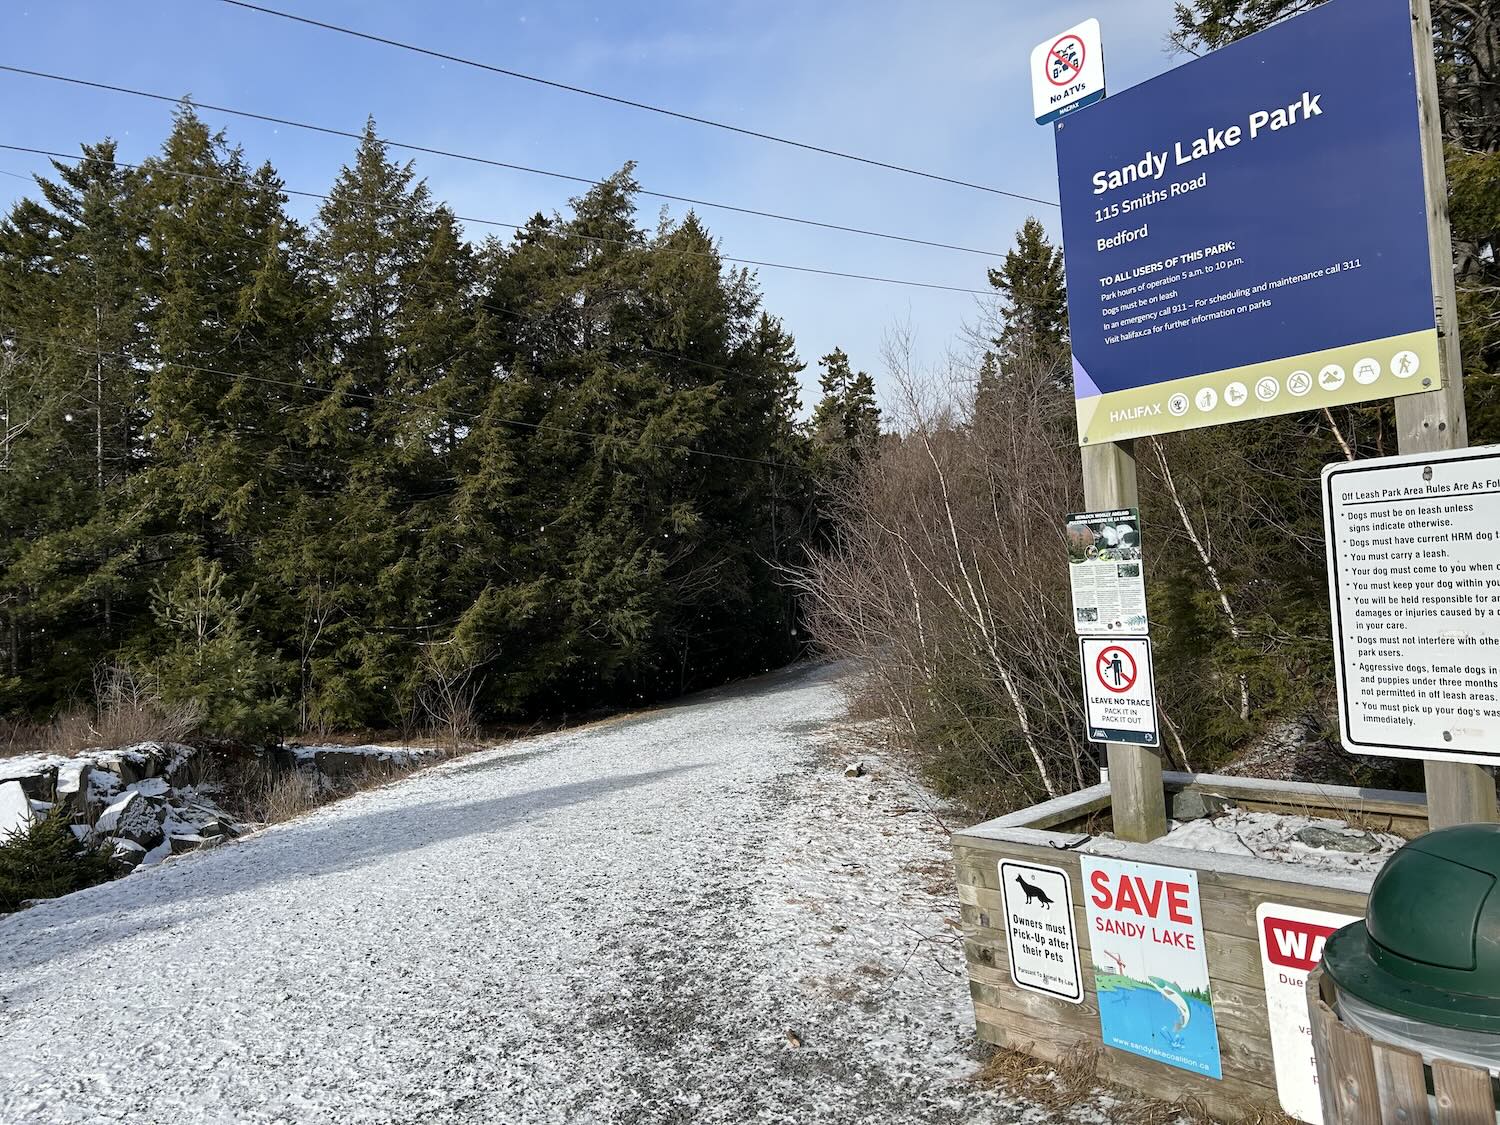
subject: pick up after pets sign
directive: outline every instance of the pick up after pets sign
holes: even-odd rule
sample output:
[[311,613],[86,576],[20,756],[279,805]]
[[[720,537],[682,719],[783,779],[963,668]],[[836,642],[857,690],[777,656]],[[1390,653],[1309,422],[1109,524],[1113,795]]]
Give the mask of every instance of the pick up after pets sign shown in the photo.
[[1011,974],[1017,987],[1079,1004],[1083,996],[1077,943],[1073,917],[1072,887],[1067,872],[1058,868],[1012,861],[1000,861],[999,872],[1003,893]]

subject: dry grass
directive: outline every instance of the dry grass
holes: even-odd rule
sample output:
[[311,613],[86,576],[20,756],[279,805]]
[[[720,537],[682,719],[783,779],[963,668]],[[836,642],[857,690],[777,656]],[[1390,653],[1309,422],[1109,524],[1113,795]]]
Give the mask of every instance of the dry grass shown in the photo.
[[104,663],[94,670],[93,705],[77,705],[45,724],[16,719],[0,721],[0,758],[35,753],[72,757],[89,748],[127,746],[149,741],[178,742],[193,734],[202,724],[202,712],[194,707],[165,705],[161,700],[154,677],[122,664]]
[[1041,1107],[1052,1114],[1094,1103],[1102,1091],[1097,1072],[1099,1048],[1080,1045],[1079,1049],[1069,1052],[1064,1062],[1051,1063],[1014,1048],[998,1048],[974,1079],[983,1087],[1000,1089]]
[[269,824],[283,823],[303,815],[343,794],[324,783],[317,775],[297,770],[291,770],[273,778],[266,785],[262,822]]
[[316,809],[366,790],[379,787],[422,768],[427,762],[408,766],[385,762],[373,762],[361,772],[345,774],[334,779],[310,769],[285,769],[268,772],[265,764],[253,758],[219,768],[215,781],[223,806],[239,819],[259,824],[279,824],[298,818]]
[[[1099,1110],[1101,1103],[1108,1102],[1108,1117],[1113,1125],[1226,1125],[1222,1120],[1209,1114],[1198,1099],[1191,1096],[1171,1101],[1148,1098],[1098,1077],[1099,1046],[1082,1042],[1060,1062],[1048,1062],[1015,1048],[998,1048],[973,1080],[981,1086],[1000,1089],[1056,1115],[1072,1111]],[[1298,1125],[1297,1120],[1277,1111],[1251,1109],[1234,1125]]]

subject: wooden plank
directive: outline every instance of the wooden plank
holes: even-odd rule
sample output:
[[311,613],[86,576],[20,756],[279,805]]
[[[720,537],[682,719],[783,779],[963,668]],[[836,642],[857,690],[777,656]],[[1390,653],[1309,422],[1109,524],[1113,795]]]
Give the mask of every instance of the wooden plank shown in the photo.
[[1341,809],[1356,808],[1363,812],[1425,817],[1426,796],[1421,793],[1270,779],[1246,778],[1225,775],[1195,774],[1170,771],[1163,774],[1169,791],[1194,790],[1221,794],[1238,802],[1242,800],[1264,801],[1286,809],[1313,808]]
[[[1315,1038],[1322,1037],[1324,1048],[1317,1057],[1327,1059],[1327,1078],[1319,1087],[1325,1091],[1325,1125],[1382,1125],[1379,1089],[1369,1040],[1333,1018],[1324,1016],[1314,1029]],[[1328,1118],[1328,1109],[1331,1104],[1333,1116]]]
[[[1237,1120],[1256,1108],[1277,1109],[1278,1100],[1275,1088],[1228,1072],[1223,1079],[1216,1081],[1126,1052],[1105,1047],[1099,1057],[1099,1075],[1104,1080],[1114,1082],[1154,1098],[1172,1102],[1188,1094],[1200,1100],[1208,1111],[1223,1120]],[[1099,1049],[1097,1026],[1089,1036],[1080,1035],[1073,1027],[1038,1022],[1019,1025],[1013,1012],[976,1001],[980,1039],[993,1045],[1014,1048],[1050,1061],[1060,1061],[1082,1050]]]
[[[1200,900],[1207,934],[1219,934],[1259,941],[1259,924],[1255,913],[1262,902],[1269,902],[1345,913],[1361,918],[1365,910],[1365,895],[1332,894],[1312,889],[1305,895],[1254,896],[1209,885],[1200,885]],[[1001,891],[971,882],[961,882],[958,886],[958,899],[961,905],[973,905],[991,919],[978,923],[1003,930],[1004,902]],[[1075,879],[1073,903],[1075,907],[1075,926],[1080,934],[1088,927],[1083,913],[1084,897],[1078,890]]]
[[[1138,842],[1154,840],[1166,834],[1167,821],[1160,752],[1156,748],[1127,744],[1112,743],[1106,745],[1114,831],[1121,839]],[[1139,507],[1139,494],[1133,443],[1123,442],[1082,447],[1081,452],[1085,503],[1093,510]]]
[[[1205,935],[1210,976],[1212,982],[1222,981],[1263,990],[1264,980],[1259,944],[1253,939],[1209,931]],[[964,905],[959,910],[965,925],[966,938],[986,947],[992,963],[1008,970],[1008,939],[1003,929],[980,926],[977,916],[981,908]],[[1080,949],[1080,957],[1086,977],[1092,970],[1092,943],[1083,937]],[[998,920],[992,916],[990,922]]]
[[[1099,1036],[1098,998],[1092,974],[1085,972],[1083,1001],[1074,1004],[1017,988],[1010,977],[1008,965],[993,965],[978,961],[968,965],[972,995],[996,1007],[1007,1007],[1030,1016],[1046,1019],[1056,1012],[1057,1022],[1070,1022],[1073,1018],[1065,1009],[1089,1014],[1083,1024]],[[1211,981],[1216,1026],[1244,1033],[1263,1043],[1266,1039],[1268,1016],[1264,990],[1223,981]],[[1018,998],[1013,1005],[998,992],[1015,992]],[[1262,1053],[1267,1060],[1271,1057],[1267,1051]]]
[[1434,1061],[1432,1068],[1436,1105],[1436,1125],[1495,1125],[1496,1115],[1495,1093],[1490,1074],[1484,1070],[1439,1059]]
[[1085,817],[1110,805],[1111,797],[1109,785],[1099,784],[981,823],[966,831],[987,831],[1018,827],[1044,829]]
[[[1197,869],[1192,862],[1198,853],[1177,849],[1187,862],[1178,864],[1198,870],[1200,895],[1207,930],[1249,937],[1257,937],[1256,909],[1263,901],[1364,915],[1367,891],[1279,881],[1247,880],[1239,875]],[[991,849],[956,845],[955,852],[961,900],[982,903],[998,915],[1001,910],[998,864],[1003,859],[1040,863],[1068,870],[1075,904],[1082,904],[1086,891],[1081,879],[1080,854],[1078,850],[1062,851],[1020,847]]]
[[1319,1083],[1319,1094],[1323,1115],[1324,1125],[1339,1125],[1338,1110],[1333,1093],[1335,1083],[1331,1050],[1331,1034],[1327,1026],[1337,1018],[1323,998],[1324,975],[1319,969],[1308,975],[1306,987],[1311,1031]]
[[[1465,448],[1468,440],[1444,150],[1442,137],[1437,76],[1433,49],[1430,0],[1411,0],[1412,26],[1426,195],[1431,274],[1440,342],[1439,355],[1440,389],[1395,399],[1399,449],[1404,454]],[[1478,765],[1430,761],[1424,763],[1431,828],[1499,819],[1494,779]]]
[[1423,1059],[1417,1053],[1374,1041],[1372,1048],[1379,1102],[1386,1122],[1391,1125],[1431,1125]]
[[1000,858],[1022,858],[1075,870],[1080,854],[1175,867],[1188,867],[1198,871],[1200,885],[1210,882],[1265,895],[1324,895],[1330,891],[1367,895],[1374,876],[1355,872],[1334,872],[1314,867],[1219,853],[1209,853],[1158,844],[1138,844],[1110,838],[1093,838],[1023,829],[1006,829],[984,837],[962,834],[954,837],[955,855],[962,854],[967,864],[978,869],[975,879],[984,883],[986,869]]

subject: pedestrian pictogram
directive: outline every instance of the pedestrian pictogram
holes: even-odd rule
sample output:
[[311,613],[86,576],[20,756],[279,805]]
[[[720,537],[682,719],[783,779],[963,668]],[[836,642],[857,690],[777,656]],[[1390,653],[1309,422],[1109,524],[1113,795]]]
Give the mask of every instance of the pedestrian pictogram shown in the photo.
[[1047,77],[1052,84],[1061,87],[1069,86],[1082,72],[1087,50],[1085,43],[1078,35],[1069,34],[1061,37],[1050,47],[1047,68]]
[[1135,683],[1138,671],[1134,658],[1124,648],[1114,645],[1102,651],[1096,659],[1096,672],[1100,682],[1107,690],[1118,693],[1127,692]]
[[1091,741],[1155,745],[1159,742],[1151,663],[1150,640],[1145,637],[1106,637],[1097,635],[1080,637],[1080,657],[1084,678],[1087,736]]

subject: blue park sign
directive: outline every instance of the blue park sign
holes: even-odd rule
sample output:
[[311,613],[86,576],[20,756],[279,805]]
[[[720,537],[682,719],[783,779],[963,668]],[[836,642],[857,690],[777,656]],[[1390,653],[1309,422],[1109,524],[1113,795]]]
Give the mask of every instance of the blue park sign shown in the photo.
[[1055,126],[1080,442],[1091,444],[1431,390],[1441,385],[1411,19],[1408,0],[1332,0],[1311,10],[1069,116]]

